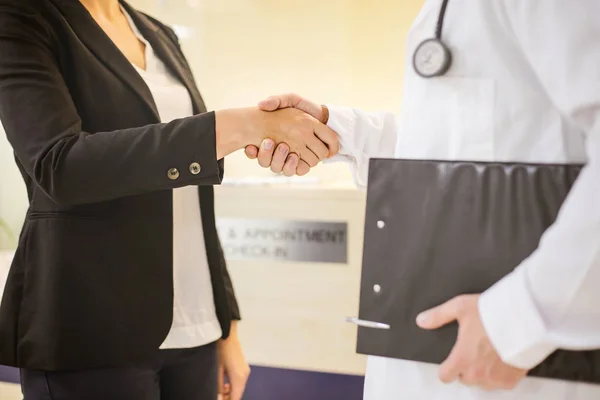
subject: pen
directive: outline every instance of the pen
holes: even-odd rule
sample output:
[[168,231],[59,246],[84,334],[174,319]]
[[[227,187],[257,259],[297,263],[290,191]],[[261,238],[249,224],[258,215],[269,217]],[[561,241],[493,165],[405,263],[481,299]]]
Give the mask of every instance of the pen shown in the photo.
[[346,317],[346,322],[352,323],[359,326],[364,327],[376,329],[390,329],[390,325],[378,322],[375,322],[362,320],[356,317]]

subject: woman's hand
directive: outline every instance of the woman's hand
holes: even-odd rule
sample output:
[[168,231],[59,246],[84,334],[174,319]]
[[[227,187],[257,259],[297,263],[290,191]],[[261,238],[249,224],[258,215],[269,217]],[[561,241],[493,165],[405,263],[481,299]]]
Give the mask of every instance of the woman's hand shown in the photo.
[[[218,342],[219,369],[219,388],[220,400],[241,400],[243,395],[250,372],[250,368],[244,356],[237,332],[237,321],[232,321],[230,337],[223,339]],[[228,383],[224,384],[226,376]]]

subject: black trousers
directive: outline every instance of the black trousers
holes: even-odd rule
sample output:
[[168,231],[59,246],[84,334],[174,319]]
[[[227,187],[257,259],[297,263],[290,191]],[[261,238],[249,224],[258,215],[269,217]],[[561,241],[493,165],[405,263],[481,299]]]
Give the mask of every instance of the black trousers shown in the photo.
[[204,346],[188,349],[158,350],[154,360],[150,364],[134,367],[112,368],[78,371],[56,372],[21,369],[21,383],[24,400],[216,400],[218,395],[218,365],[216,343]]

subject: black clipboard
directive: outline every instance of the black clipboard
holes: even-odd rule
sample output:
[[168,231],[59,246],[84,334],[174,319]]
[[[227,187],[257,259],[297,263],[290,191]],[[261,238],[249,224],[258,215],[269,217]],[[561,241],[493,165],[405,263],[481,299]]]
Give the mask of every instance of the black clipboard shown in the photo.
[[[435,331],[425,331],[416,326],[415,319],[419,313],[461,294],[481,293],[510,272],[535,250],[543,233],[554,221],[562,204],[581,169],[582,165],[565,165],[388,159],[372,159],[370,163],[365,224],[359,319],[389,325],[391,329],[358,328],[357,352],[364,354],[439,364],[446,358],[455,342],[458,325],[452,324]],[[554,353],[542,364],[529,373],[533,376],[600,383],[600,351],[573,352],[560,350]]]

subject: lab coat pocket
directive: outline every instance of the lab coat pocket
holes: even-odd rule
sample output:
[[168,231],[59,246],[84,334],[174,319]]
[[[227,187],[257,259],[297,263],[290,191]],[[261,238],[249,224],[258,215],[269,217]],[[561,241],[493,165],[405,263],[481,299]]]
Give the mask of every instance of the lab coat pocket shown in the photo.
[[494,81],[490,79],[445,77],[430,79],[417,78],[407,79],[401,129],[403,133],[399,138],[397,149],[398,156],[408,158],[487,161],[494,158],[494,127],[493,123],[494,105]]

